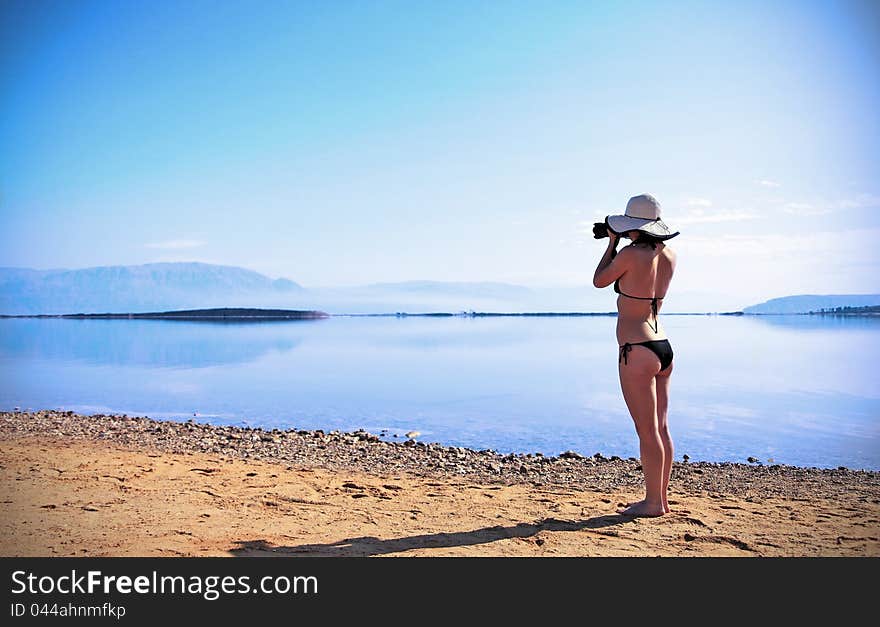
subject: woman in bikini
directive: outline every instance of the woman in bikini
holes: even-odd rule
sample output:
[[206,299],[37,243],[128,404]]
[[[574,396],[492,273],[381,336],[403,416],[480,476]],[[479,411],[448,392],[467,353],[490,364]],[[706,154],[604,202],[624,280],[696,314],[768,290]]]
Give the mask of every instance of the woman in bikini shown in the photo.
[[[609,244],[596,269],[593,281],[595,287],[603,288],[613,283],[617,294],[618,318],[616,332],[619,349],[618,371],[622,392],[639,437],[641,462],[645,479],[645,499],[632,504],[618,513],[633,516],[661,516],[669,511],[667,493],[674,452],[667,419],[670,376],[673,370],[673,351],[657,316],[672,279],[676,263],[676,253],[664,242],[680,233],[672,233],[660,218],[660,205],[652,196],[644,194],[630,199],[624,215],[609,216],[604,223],[595,224],[594,233],[597,238],[609,236]],[[616,249],[621,236],[633,241],[618,253]]]

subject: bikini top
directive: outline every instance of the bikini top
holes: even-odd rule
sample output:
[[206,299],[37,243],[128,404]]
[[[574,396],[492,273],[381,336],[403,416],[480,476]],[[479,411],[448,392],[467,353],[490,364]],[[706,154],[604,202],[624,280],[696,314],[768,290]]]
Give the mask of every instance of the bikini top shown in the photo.
[[654,325],[653,329],[655,333],[659,332],[658,310],[657,309],[658,305],[657,301],[666,297],[641,297],[628,295],[620,291],[619,284],[619,277],[614,284],[614,291],[619,294],[626,297],[639,300],[651,300],[651,309],[654,320]]

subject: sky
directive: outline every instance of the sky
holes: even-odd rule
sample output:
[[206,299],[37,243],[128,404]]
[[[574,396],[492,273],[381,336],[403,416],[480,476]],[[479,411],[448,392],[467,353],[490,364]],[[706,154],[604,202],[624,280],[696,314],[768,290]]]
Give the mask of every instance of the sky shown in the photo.
[[629,196],[650,192],[661,202],[665,222],[682,234],[670,242],[679,257],[675,289],[735,298],[744,305],[787,294],[880,293],[880,4],[873,2],[646,2],[478,1],[176,2],[3,0],[0,4],[0,265],[49,269],[189,260],[240,266],[314,287],[414,280],[506,282],[531,286],[589,285],[605,244],[591,239],[592,222],[623,211]]

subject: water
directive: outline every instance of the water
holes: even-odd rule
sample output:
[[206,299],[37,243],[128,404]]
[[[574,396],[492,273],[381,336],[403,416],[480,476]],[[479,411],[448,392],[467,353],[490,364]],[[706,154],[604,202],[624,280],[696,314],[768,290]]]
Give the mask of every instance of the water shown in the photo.
[[[496,318],[335,318],[329,320],[239,324],[145,320],[0,319],[0,409],[59,408],[85,413],[117,413],[271,428],[365,429],[373,433],[419,431],[423,441],[505,452],[540,452],[550,456],[566,450],[627,457],[639,455],[635,433],[619,389],[614,317]],[[669,417],[679,459],[687,453],[692,460],[743,461],[751,455],[763,461],[806,466],[880,469],[880,388],[874,364],[880,349],[880,319],[791,316],[665,316],[664,323],[676,353]]]

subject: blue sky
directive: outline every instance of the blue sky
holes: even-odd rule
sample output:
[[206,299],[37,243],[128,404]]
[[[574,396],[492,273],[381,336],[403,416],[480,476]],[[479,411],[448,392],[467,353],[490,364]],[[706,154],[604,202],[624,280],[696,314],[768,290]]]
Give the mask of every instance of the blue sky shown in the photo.
[[622,211],[629,196],[649,191],[662,202],[667,223],[683,233],[673,243],[681,256],[676,289],[734,296],[743,303],[791,293],[863,293],[880,291],[880,10],[876,2],[58,2],[5,0],[0,6],[0,265],[51,268],[193,260],[242,266],[314,287],[403,280],[500,281],[536,285],[588,285],[603,247],[587,233],[593,220]]

